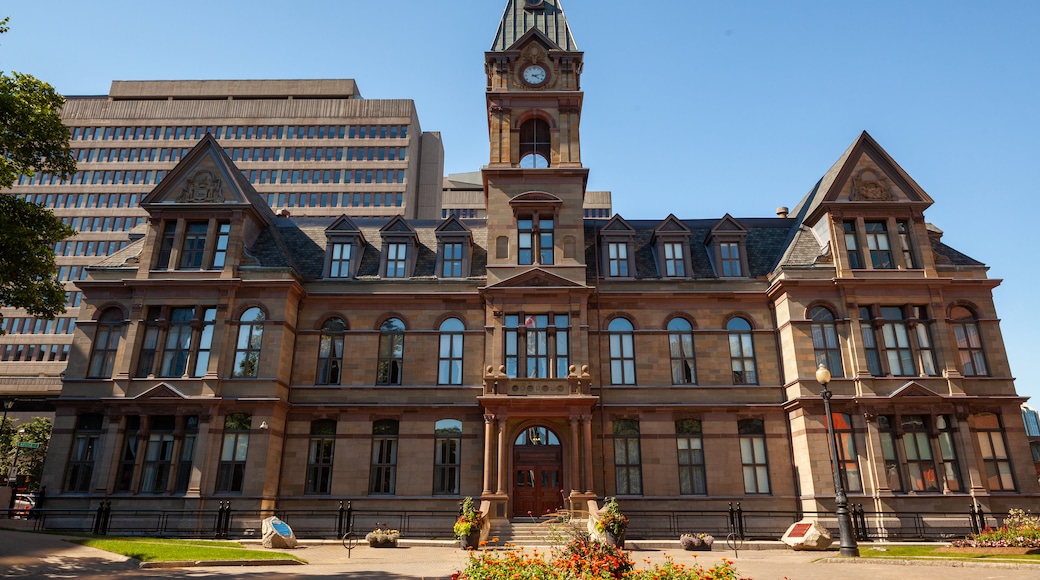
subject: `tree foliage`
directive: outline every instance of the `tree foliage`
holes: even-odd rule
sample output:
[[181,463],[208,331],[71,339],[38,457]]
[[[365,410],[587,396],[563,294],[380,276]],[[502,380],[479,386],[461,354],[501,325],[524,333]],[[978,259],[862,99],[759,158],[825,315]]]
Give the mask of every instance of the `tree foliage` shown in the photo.
[[[50,85],[27,74],[0,72],[0,190],[10,188],[20,174],[33,177],[38,172],[50,173],[66,180],[77,168],[71,152],[69,131],[59,115],[65,99]],[[61,282],[55,278],[54,243],[75,234],[74,230],[65,225],[49,210],[12,195],[0,195],[0,305],[26,309],[31,315],[43,318],[53,318],[65,310],[65,291]],[[0,35],[8,30],[6,18],[0,21]]]
[[[49,418],[35,417],[29,423],[21,424],[9,418],[4,426],[0,430],[0,467],[2,475],[6,476],[17,457],[18,473],[24,475],[28,475],[28,488],[33,491],[38,489],[52,429],[52,424]],[[40,447],[33,449],[16,447],[19,442],[38,443]],[[21,429],[25,432],[18,433]]]

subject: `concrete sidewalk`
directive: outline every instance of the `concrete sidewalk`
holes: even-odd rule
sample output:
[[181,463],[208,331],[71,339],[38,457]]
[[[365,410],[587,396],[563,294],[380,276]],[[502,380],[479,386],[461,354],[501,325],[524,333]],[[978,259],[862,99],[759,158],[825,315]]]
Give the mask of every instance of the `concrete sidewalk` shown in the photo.
[[[360,580],[445,579],[464,567],[470,554],[445,542],[440,545],[404,541],[397,549],[375,549],[363,544],[349,554],[338,541],[304,542],[299,549],[285,551],[310,562],[299,566],[200,567],[173,569],[140,569],[136,560],[65,542],[60,536],[0,528],[0,578],[40,578],[51,577],[96,579],[138,578],[184,580],[203,578],[226,578],[258,580],[316,577],[331,577]],[[732,560],[740,576],[757,580],[809,580],[819,578],[840,578],[844,580],[903,580],[909,576],[949,580],[1040,579],[1040,565],[943,562],[880,562],[876,560],[840,559],[833,555],[782,550],[747,550],[737,553],[718,549],[711,552],[686,552],[679,550],[643,549],[630,553],[639,568],[647,562],[660,563],[670,556],[680,563],[698,563],[707,568],[724,558]]]

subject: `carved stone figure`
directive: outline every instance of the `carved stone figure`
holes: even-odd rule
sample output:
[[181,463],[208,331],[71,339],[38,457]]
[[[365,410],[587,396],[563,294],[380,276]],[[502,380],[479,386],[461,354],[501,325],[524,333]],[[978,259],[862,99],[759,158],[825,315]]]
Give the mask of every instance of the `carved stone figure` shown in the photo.
[[878,178],[874,172],[867,170],[861,173],[859,178],[853,178],[853,200],[880,201],[892,200],[892,196],[887,185],[883,182],[883,178]]
[[221,180],[215,177],[213,173],[209,170],[199,170],[186,180],[180,197],[178,201],[188,203],[211,202],[222,203],[225,199],[221,191]]

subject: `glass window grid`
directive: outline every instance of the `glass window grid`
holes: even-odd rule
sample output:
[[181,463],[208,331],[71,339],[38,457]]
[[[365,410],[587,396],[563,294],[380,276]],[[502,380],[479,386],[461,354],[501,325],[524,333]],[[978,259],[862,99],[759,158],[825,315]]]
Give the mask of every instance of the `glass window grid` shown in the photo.
[[235,351],[234,366],[232,372],[232,377],[243,378],[258,377],[261,352],[265,315],[259,307],[253,307],[243,312],[238,329]]
[[614,462],[615,466],[616,492],[620,495],[642,495],[640,441],[639,422],[635,420],[623,419],[613,421]]
[[450,318],[440,324],[439,331],[438,385],[462,385],[462,380],[464,344],[464,325],[456,318]]
[[460,491],[461,453],[461,445],[462,423],[457,420],[439,420],[435,426],[434,475],[433,495],[458,495]]
[[694,419],[675,420],[676,439],[679,469],[680,494],[687,495],[707,495],[707,489],[701,421]]
[[834,377],[844,377],[841,353],[834,316],[830,310],[822,306],[814,306],[809,313],[812,321],[810,328],[817,368],[821,363],[825,365]]
[[401,385],[403,378],[403,354],[405,325],[398,318],[390,318],[381,324],[380,331],[377,373],[376,385]]
[[903,450],[906,458],[906,466],[911,490],[918,492],[941,492],[941,486],[938,479],[936,466],[930,443],[928,417],[921,415],[906,415],[901,417]]
[[981,339],[981,335],[976,316],[968,309],[961,307],[955,307],[952,312],[952,325],[962,371],[965,376],[988,376],[989,374]]
[[975,425],[976,435],[985,470],[985,476],[988,489],[992,491],[1015,491],[1016,487],[1011,463],[1007,449],[1007,443],[1001,419],[998,415],[991,413],[982,413],[976,416]]
[[680,318],[673,318],[668,324],[669,351],[672,375],[672,383],[678,385],[686,384],[692,385],[697,383],[695,358],[694,339],[692,332],[692,326],[687,320]]
[[873,269],[893,269],[895,266],[889,243],[887,227],[884,221],[869,221],[864,224],[868,251]]
[[[564,378],[568,376],[569,358],[569,317],[565,314],[530,314],[518,313],[506,315],[504,324],[505,358],[506,375],[511,378]],[[518,374],[525,370],[525,375]]]
[[746,419],[738,421],[739,442],[745,494],[770,494],[770,488],[764,422],[758,419]]
[[305,487],[305,494],[312,495],[326,495],[331,494],[333,463],[336,434],[336,424],[335,420],[322,419],[311,422],[310,438],[308,448],[308,460]]
[[608,333],[610,361],[610,367],[611,385],[636,385],[633,327],[630,321],[623,318],[616,318],[608,324]]
[[215,490],[218,493],[239,493],[243,491],[249,443],[250,429],[252,416],[248,414],[229,414],[225,418],[221,452],[218,468]]
[[399,423],[394,420],[376,420],[373,425],[372,454],[369,493],[375,495],[391,495],[395,493],[396,487],[396,468],[398,445],[398,435]]
[[730,320],[727,324],[733,384],[758,384],[758,378],[756,369],[753,339],[750,322],[738,317]]

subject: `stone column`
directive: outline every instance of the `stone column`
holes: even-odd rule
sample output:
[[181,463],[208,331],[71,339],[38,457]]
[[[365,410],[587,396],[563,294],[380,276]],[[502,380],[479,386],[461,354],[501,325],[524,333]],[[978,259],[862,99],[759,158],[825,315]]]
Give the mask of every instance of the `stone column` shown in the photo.
[[592,461],[592,442],[591,421],[592,417],[590,414],[580,416],[583,429],[583,453],[585,460],[584,483],[585,493],[589,494],[593,494],[593,481],[592,472],[593,468]]
[[505,495],[507,486],[506,443],[506,417],[500,415],[497,420],[498,422],[498,446],[497,477],[498,481],[496,493],[500,495]]
[[488,413],[484,415],[485,425],[483,488],[483,495],[490,495],[492,492],[491,488],[493,473],[493,465],[494,425],[495,415]]
[[571,474],[570,481],[572,494],[579,493],[582,489],[581,481],[580,462],[581,451],[584,446],[582,441],[579,437],[579,430],[578,428],[579,418],[573,415],[569,417],[571,446],[570,444],[571,454],[570,468]]

